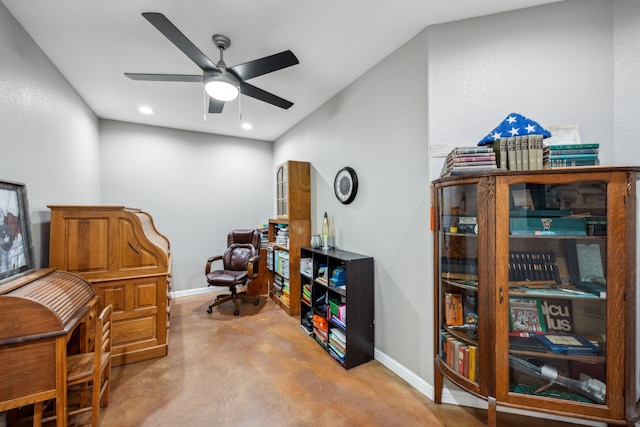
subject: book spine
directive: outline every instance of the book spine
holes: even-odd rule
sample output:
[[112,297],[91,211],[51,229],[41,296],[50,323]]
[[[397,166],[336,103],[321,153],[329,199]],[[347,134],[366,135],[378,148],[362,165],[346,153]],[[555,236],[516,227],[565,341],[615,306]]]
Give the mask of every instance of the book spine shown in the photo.
[[562,144],[550,145],[548,146],[550,150],[576,149],[592,149],[599,148],[599,143],[587,143],[581,144],[583,143],[579,144]]
[[536,170],[537,168],[537,150],[536,143],[537,139],[535,135],[530,135],[528,138],[528,147],[529,159],[528,157],[529,162],[528,162],[530,171],[531,170]]
[[522,142],[521,137],[515,137],[515,154],[516,166],[516,170],[522,170]]
[[522,136],[521,139],[521,156],[522,170],[528,170],[530,169],[529,162],[529,151],[528,140],[529,140],[528,136]]
[[468,366],[468,376],[469,380],[475,382],[477,378],[477,347],[473,345],[469,345],[468,350],[468,357],[469,361]]
[[549,167],[553,168],[556,167],[564,167],[585,166],[596,166],[600,164],[599,159],[549,159],[548,162]]
[[483,159],[481,160],[490,159],[495,159],[496,155],[494,152],[490,152],[492,153],[482,153],[460,154],[454,154],[448,155],[449,160],[450,159]]
[[537,150],[536,148],[537,164],[537,170],[541,170],[543,169],[544,161],[543,156],[544,158],[544,142],[543,144],[544,137],[541,135],[537,135],[536,140],[536,144]]
[[493,160],[481,161],[458,161],[456,160],[451,163],[451,166],[487,166],[494,165],[497,163]]
[[500,139],[495,141],[492,146],[494,150],[496,157],[496,162],[498,167],[502,169],[507,169],[508,165],[507,154],[507,143],[506,139]]
[[455,165],[451,167],[452,172],[453,171],[458,170],[458,171],[463,170],[474,170],[479,171],[486,170],[497,169],[496,163],[492,163],[488,165],[475,165],[461,166]]
[[598,158],[598,154],[561,154],[561,152],[555,153],[557,152],[551,152],[549,156],[550,161],[551,160],[556,159],[593,159]]
[[464,376],[465,368],[465,362],[467,365],[467,370],[468,368],[468,361],[465,361],[465,357],[467,353],[467,346],[463,345],[462,344],[459,348],[458,353],[458,363],[457,370],[459,374]]
[[492,153],[493,149],[490,147],[459,147],[452,150],[451,154],[464,154],[485,153]]
[[558,149],[556,150],[551,150],[549,151],[550,155],[563,154],[599,154],[599,149]]
[[517,170],[517,164],[516,160],[517,156],[516,149],[516,143],[514,138],[508,138],[507,140],[508,156],[508,170]]

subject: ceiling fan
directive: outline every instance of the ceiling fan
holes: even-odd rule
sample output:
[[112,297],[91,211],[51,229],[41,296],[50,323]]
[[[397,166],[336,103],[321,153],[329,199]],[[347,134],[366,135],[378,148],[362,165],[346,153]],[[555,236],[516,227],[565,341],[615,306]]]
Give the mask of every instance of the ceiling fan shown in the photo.
[[293,103],[261,89],[246,82],[246,80],[279,70],[299,63],[298,59],[290,50],[230,67],[225,64],[223,58],[223,51],[227,49],[231,43],[228,37],[218,34],[214,35],[212,39],[214,44],[220,49],[220,59],[216,65],[204,54],[175,26],[162,14],[150,12],[141,14],[146,19],[188,57],[203,70],[203,75],[124,73],[129,79],[145,81],[192,82],[204,83],[204,88],[209,97],[209,113],[222,113],[225,102],[233,99],[240,93],[284,109],[290,108]]

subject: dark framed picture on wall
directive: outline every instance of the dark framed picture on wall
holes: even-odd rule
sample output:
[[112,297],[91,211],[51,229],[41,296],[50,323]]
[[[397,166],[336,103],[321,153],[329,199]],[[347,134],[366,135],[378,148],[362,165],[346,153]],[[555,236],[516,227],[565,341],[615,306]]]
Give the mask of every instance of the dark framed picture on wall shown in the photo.
[[0,181],[0,284],[16,276],[34,269],[34,252],[29,215],[29,210],[26,185],[24,184],[5,181]]

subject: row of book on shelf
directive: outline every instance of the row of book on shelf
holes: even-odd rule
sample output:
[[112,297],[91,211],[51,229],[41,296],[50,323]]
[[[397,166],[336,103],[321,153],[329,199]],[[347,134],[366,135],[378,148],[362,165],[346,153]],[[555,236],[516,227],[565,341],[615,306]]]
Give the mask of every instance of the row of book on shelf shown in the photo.
[[289,279],[278,275],[274,275],[272,286],[273,286],[273,293],[285,303],[289,306],[290,300],[290,286]]
[[[567,335],[578,334],[585,334],[606,341],[606,304],[604,300],[543,297],[528,297],[509,295],[509,332],[516,334],[563,334]],[[471,314],[475,313],[476,297],[470,295],[454,292],[445,292],[444,306],[444,318],[447,328],[463,332],[470,338],[476,338],[477,316]]]
[[599,143],[592,143],[544,145],[542,135],[527,135],[502,138],[487,146],[457,147],[448,154],[441,171],[441,176],[496,170],[537,170],[568,167],[589,166],[599,165]]
[[[520,351],[541,353],[540,357],[552,353],[570,356],[602,356],[606,337],[606,305],[602,300],[551,298],[529,298],[509,297],[509,346],[511,351]],[[446,293],[445,304],[459,304],[456,308],[444,308],[446,326],[440,330],[440,357],[452,369],[472,381],[476,381],[478,373],[478,351],[475,339],[468,339],[459,330],[466,330],[464,323],[459,327],[467,295],[451,293]]]
[[453,292],[445,292],[444,308],[446,328],[442,329],[440,334],[441,348],[440,354],[443,361],[459,374],[467,378],[471,381],[476,381],[478,368],[477,359],[477,324],[478,318],[476,314],[477,302],[475,295],[465,295]]
[[446,330],[441,330],[440,339],[441,348],[440,355],[441,359],[452,369],[459,374],[467,378],[471,381],[476,381],[478,377],[478,350],[477,345],[466,342],[461,340]]

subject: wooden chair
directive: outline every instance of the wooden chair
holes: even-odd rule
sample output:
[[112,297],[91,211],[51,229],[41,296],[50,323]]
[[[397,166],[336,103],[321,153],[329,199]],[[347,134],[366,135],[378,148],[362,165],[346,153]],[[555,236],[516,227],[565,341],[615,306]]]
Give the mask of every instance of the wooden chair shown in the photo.
[[[113,307],[109,305],[102,310],[96,321],[95,350],[91,352],[67,356],[67,389],[71,391],[80,391],[78,404],[68,405],[68,418],[76,415],[91,412],[91,426],[98,427],[100,406],[108,407],[110,388],[111,356],[112,336],[112,321]],[[43,423],[57,419],[55,415],[41,419]],[[91,388],[91,398],[87,399],[86,391]]]

